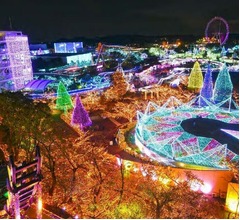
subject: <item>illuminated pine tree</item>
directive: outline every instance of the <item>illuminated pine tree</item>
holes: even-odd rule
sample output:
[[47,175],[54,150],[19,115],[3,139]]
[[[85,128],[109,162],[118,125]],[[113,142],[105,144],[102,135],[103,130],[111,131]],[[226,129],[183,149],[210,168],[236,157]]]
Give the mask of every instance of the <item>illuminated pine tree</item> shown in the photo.
[[233,86],[229,72],[227,67],[226,65],[226,63],[220,71],[216,80],[214,88],[213,95],[215,103],[218,103],[226,100],[230,98],[231,98],[232,94]]
[[201,89],[203,85],[203,77],[199,62],[197,61],[195,62],[190,74],[188,82],[188,87],[189,89],[193,89],[194,91],[197,90]]
[[73,108],[73,104],[71,98],[71,97],[68,92],[66,88],[62,82],[60,80],[58,87],[57,93],[56,108],[60,110],[64,110],[65,114],[68,109],[72,109]]
[[127,93],[128,85],[124,77],[124,75],[123,70],[119,67],[116,72],[111,75],[112,86],[105,91],[104,94],[104,100],[109,101],[117,100],[120,99]]
[[224,46],[222,47],[221,56],[225,56],[227,52]]
[[213,89],[212,74],[211,69],[209,64],[207,70],[207,71],[204,78],[203,86],[200,92],[200,96],[201,94],[200,101],[200,106],[205,106],[207,105],[203,99],[201,97],[203,97],[209,101],[211,101],[211,100],[213,96]]
[[76,99],[75,106],[72,114],[72,118],[71,123],[77,125],[79,125],[81,130],[82,130],[86,127],[90,126],[92,123],[91,119],[90,118],[81,101],[78,95],[77,94]]

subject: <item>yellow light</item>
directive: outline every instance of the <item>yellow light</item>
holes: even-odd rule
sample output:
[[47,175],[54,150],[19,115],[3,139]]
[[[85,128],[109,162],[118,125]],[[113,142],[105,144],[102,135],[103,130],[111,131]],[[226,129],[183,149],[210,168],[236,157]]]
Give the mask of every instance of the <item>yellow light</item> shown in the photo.
[[38,199],[38,204],[37,205],[38,211],[41,211],[42,209],[42,199]]
[[184,167],[185,165],[185,164],[181,162],[180,161],[179,166]]
[[130,170],[133,166],[133,163],[130,161],[124,161],[124,166],[126,170]]
[[236,212],[239,213],[239,209],[237,210],[237,208],[238,203],[236,199],[229,199],[228,202],[228,206],[226,207],[230,210],[229,211],[236,213],[234,212],[238,211]]
[[159,177],[159,181],[163,183],[165,185],[167,185],[170,181],[170,179],[165,177],[166,178],[162,177]]
[[238,190],[239,184],[235,183],[229,183],[228,186],[227,194],[226,199],[226,206],[228,210],[235,213],[235,212],[239,213],[239,194],[238,196],[239,188]]

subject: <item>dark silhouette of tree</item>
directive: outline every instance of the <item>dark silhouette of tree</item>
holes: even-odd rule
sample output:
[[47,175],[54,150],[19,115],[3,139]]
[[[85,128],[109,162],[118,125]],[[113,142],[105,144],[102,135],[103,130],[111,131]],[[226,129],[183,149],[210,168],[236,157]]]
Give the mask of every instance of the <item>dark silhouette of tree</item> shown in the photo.
[[52,122],[52,118],[51,113],[49,106],[45,103],[38,102],[31,99],[29,99],[20,92],[8,92],[0,94],[0,110],[1,126],[0,128],[3,132],[3,140],[8,146],[8,150],[9,154],[13,156],[16,161],[18,159],[18,155],[20,150],[24,150],[26,158],[25,157],[26,161],[30,161],[34,156],[34,148],[46,133],[48,128],[51,127]]

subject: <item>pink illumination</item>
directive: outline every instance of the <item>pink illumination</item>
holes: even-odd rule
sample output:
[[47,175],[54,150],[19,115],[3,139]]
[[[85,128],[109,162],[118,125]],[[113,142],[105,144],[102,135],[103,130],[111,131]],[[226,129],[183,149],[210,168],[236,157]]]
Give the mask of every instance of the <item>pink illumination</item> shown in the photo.
[[212,188],[212,186],[208,183],[203,183],[205,184],[201,186],[200,190],[205,194],[207,194],[211,192]]
[[121,159],[119,154],[116,154],[116,158],[118,166],[121,166],[122,162],[122,159]]

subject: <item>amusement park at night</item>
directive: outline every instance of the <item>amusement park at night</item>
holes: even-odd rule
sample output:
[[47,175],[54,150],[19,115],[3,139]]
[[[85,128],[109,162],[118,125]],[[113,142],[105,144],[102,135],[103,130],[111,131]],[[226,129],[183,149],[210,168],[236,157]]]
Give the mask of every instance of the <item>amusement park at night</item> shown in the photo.
[[[0,219],[127,219],[239,219],[239,35],[232,32],[236,24],[228,17],[211,15],[197,36],[155,34],[154,37],[136,35],[115,37],[75,38],[68,40],[61,36],[49,42],[31,41],[31,34],[34,28],[22,25],[22,31],[14,30],[14,19],[9,17],[8,21],[10,29],[0,25]],[[64,33],[72,28],[69,24]],[[38,32],[42,37],[44,31]],[[189,28],[192,21],[188,21]]]

